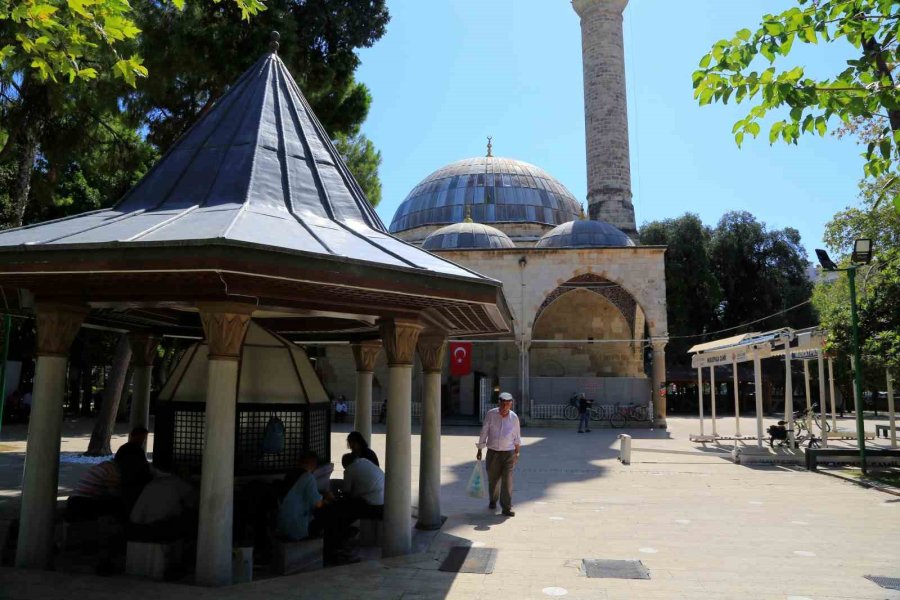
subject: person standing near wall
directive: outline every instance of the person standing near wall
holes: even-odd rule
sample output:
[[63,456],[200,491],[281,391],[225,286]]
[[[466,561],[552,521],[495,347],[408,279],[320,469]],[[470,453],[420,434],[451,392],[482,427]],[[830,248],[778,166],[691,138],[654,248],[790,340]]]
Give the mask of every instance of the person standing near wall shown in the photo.
[[579,424],[578,433],[590,432],[590,408],[593,402],[592,400],[587,399],[583,392],[579,394],[577,402],[579,417]]
[[519,458],[521,442],[520,435],[520,425],[518,417],[512,410],[513,398],[509,392],[502,392],[499,397],[499,407],[490,410],[486,413],[478,444],[477,460],[481,460],[483,448],[488,447],[486,463],[490,495],[489,508],[495,509],[499,498],[503,516],[514,517],[515,513],[512,509],[513,471]]

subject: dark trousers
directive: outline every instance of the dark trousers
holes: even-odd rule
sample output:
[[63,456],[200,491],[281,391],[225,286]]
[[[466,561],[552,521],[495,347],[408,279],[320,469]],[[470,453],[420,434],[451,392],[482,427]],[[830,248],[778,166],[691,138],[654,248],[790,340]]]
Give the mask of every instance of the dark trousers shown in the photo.
[[586,412],[580,414],[579,419],[579,431],[586,430],[590,430],[590,413],[586,411]]
[[311,526],[313,530],[324,531],[323,554],[326,559],[330,559],[336,556],[344,547],[350,538],[350,528],[354,522],[362,518],[376,519],[381,520],[383,516],[383,506],[370,505],[360,498],[342,498],[332,503],[327,505],[315,512],[315,520]]
[[507,451],[495,451],[488,448],[486,459],[486,463],[489,485],[490,503],[495,505],[499,498],[501,506],[504,510],[511,510],[512,506],[513,477],[512,475],[515,464],[515,454],[513,450]]

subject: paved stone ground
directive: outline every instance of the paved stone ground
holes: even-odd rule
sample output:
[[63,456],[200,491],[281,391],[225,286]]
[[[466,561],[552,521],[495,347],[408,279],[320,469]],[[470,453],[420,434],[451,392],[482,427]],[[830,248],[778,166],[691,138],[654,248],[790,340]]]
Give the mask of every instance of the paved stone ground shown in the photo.
[[[696,419],[672,418],[668,432],[635,430],[633,463],[626,467],[617,461],[616,431],[600,430],[581,435],[562,429],[532,429],[525,432],[525,448],[516,475],[516,518],[508,519],[490,514],[483,501],[467,497],[463,489],[473,463],[476,428],[446,427],[443,439],[443,502],[448,521],[438,534],[417,534],[415,555],[212,590],[119,577],[106,579],[90,576],[8,569],[0,570],[0,599],[60,598],[80,594],[98,600],[126,597],[137,599],[165,597],[175,600],[258,598],[488,599],[565,597],[583,599],[736,599],[773,600],[900,599],[900,593],[880,588],[863,575],[900,576],[900,498],[834,478],[787,467],[744,467],[728,461],[730,446],[695,445],[686,438],[698,429]],[[452,574],[436,570],[449,547],[456,545],[485,546],[499,550],[492,575]],[[587,579],[578,570],[581,558],[640,559],[651,571],[651,580]],[[21,468],[21,440],[0,442],[0,490],[12,509]],[[61,488],[69,484],[83,466],[73,464],[62,473]],[[86,448],[87,436],[66,438],[63,449]],[[384,430],[376,430],[373,447],[383,457]],[[335,454],[342,450],[343,430],[333,438]],[[734,419],[721,419],[720,431],[731,431]],[[745,418],[741,427],[750,432],[753,421]]]

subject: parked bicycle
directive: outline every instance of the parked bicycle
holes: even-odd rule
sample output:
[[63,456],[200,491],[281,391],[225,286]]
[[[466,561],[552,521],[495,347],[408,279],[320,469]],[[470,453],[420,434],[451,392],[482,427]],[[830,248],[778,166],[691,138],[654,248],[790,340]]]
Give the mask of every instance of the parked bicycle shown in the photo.
[[822,414],[818,412],[819,404],[813,404],[811,408],[799,411],[795,411],[793,417],[795,424],[795,430],[799,433],[805,433],[811,435],[815,434],[807,428],[809,422],[814,423],[817,428],[821,431],[828,432],[831,430],[831,426],[826,417],[823,421]]
[[650,421],[649,412],[647,406],[639,405],[624,405],[615,404],[610,413],[608,419],[610,426],[614,428],[621,428],[626,426],[629,421]]

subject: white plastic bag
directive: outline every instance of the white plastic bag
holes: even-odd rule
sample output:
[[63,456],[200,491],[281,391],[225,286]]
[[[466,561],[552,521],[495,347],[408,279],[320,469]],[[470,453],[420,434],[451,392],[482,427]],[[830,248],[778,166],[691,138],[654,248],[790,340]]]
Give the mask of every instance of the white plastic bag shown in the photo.
[[487,476],[483,460],[477,460],[468,482],[467,491],[468,495],[475,498],[483,498],[486,496],[487,486]]

